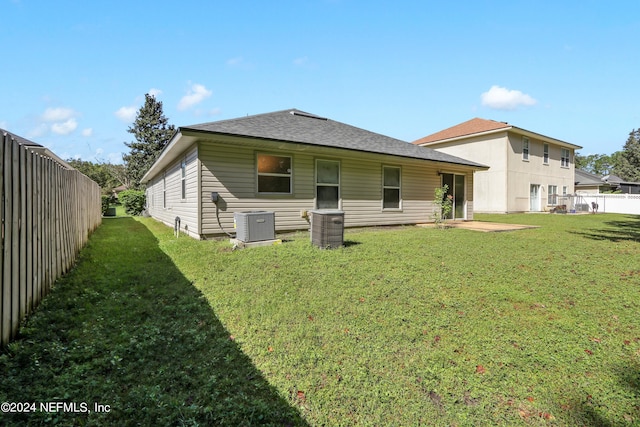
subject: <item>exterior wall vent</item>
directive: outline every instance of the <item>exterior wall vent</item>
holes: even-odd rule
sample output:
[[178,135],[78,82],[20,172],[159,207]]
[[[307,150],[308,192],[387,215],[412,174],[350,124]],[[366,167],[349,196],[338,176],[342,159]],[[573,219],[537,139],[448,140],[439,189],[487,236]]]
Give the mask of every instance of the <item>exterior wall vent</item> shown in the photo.
[[331,249],[343,246],[344,240],[344,212],[337,210],[311,210],[311,240],[312,244],[323,249]]
[[275,239],[275,216],[274,212],[262,211],[248,211],[244,212],[238,212],[234,213],[234,226],[236,229],[236,239],[242,242],[254,242]]

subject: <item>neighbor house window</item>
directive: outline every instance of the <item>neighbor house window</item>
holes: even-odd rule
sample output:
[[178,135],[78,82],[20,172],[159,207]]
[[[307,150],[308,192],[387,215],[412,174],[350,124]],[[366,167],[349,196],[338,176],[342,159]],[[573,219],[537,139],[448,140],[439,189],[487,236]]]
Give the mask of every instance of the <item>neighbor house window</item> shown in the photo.
[[529,160],[529,139],[525,137],[523,137],[522,144],[522,159],[525,160]]
[[545,164],[549,164],[549,144],[546,144],[545,142],[543,149],[543,163]]
[[562,148],[561,151],[561,166],[564,167],[569,167],[570,161],[570,157],[569,150],[565,148]]
[[292,190],[292,167],[291,169],[292,159],[290,156],[285,156],[265,154],[257,154],[257,171],[258,193],[275,194],[291,194]]
[[383,209],[400,209],[401,181],[401,171],[400,167],[383,166]]
[[186,197],[186,159],[184,159],[181,164],[181,198],[184,200]]
[[316,160],[316,204],[318,209],[338,209],[340,193],[339,189],[340,185],[340,162],[328,160]]
[[549,185],[548,188],[548,204],[551,205],[556,205],[557,203],[557,186],[555,185]]

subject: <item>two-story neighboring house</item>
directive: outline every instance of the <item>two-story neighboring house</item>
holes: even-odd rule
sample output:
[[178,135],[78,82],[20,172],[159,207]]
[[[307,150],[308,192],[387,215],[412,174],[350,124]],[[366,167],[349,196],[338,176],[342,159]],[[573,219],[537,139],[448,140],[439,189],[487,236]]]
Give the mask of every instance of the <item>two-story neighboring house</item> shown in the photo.
[[412,144],[433,148],[439,151],[490,166],[489,170],[476,172],[474,178],[474,211],[488,213],[527,212],[538,212],[552,209],[563,202],[562,195],[572,194],[574,190],[574,155],[576,150],[582,147],[520,128],[504,122],[475,118],[415,141]]

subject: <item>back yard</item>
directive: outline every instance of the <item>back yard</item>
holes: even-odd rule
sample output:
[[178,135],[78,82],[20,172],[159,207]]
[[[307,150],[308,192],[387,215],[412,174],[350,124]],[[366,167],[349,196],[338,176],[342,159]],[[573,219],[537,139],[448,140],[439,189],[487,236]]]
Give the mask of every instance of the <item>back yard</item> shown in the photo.
[[640,216],[604,214],[600,215],[477,215],[476,219],[537,225],[541,228],[499,233],[412,227],[347,231],[343,249],[324,251],[310,246],[307,232],[286,236],[283,245],[232,252],[228,241],[196,241],[187,237],[175,238],[171,229],[150,219],[123,217],[105,220],[82,253],[76,268],[62,280],[23,328],[19,338],[0,354],[0,402],[76,402],[78,412],[0,413],[0,424],[13,425],[346,425],[586,425],[640,425]]

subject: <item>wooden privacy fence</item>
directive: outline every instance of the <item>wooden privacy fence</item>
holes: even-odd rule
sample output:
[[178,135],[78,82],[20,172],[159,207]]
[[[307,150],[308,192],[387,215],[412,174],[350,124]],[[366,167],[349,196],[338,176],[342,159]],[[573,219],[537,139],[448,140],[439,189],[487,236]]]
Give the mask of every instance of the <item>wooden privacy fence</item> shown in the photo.
[[0,136],[2,143],[0,149],[0,187],[2,194],[1,209],[0,308],[0,344],[4,345],[14,338],[19,329],[21,320],[33,310],[50,289],[55,280],[71,268],[80,249],[87,242],[89,235],[101,222],[101,208],[100,189],[98,184],[76,170],[67,169],[58,162],[34,152],[26,145],[21,144],[10,134],[3,132]]

